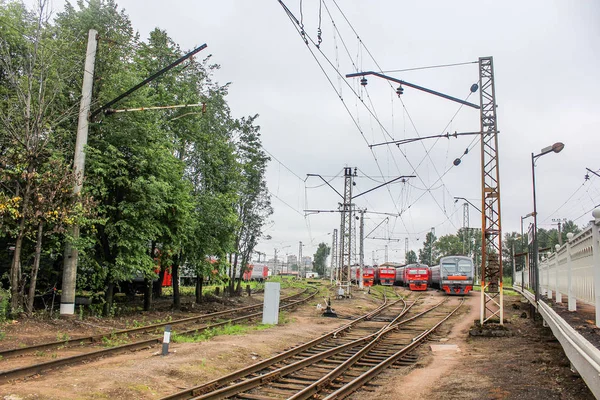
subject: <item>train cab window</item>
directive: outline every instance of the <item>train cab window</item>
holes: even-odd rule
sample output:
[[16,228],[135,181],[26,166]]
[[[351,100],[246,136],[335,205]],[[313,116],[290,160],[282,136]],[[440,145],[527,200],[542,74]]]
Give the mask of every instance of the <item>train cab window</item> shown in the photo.
[[459,272],[471,272],[472,268],[472,264],[470,260],[459,260],[458,264],[458,268]]
[[443,262],[442,267],[446,272],[451,273],[456,272],[457,268],[457,267],[456,263],[452,262],[448,263],[444,263]]

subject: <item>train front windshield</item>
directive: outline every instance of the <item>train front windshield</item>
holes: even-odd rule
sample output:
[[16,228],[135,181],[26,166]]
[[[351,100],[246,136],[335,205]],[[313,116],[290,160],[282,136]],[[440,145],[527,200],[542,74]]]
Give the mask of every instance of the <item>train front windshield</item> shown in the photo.
[[472,265],[471,261],[467,260],[459,260],[458,263],[452,261],[448,262],[443,262],[442,265],[443,270],[448,274],[455,274],[459,273],[468,275],[472,270]]
[[409,270],[408,274],[412,275],[423,274],[427,274],[427,270],[423,269],[413,269]]

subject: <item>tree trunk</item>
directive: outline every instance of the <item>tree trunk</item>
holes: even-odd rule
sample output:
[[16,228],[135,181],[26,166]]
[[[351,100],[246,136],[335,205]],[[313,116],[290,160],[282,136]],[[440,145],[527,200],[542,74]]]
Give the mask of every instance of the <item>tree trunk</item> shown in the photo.
[[27,312],[29,316],[32,316],[33,310],[35,293],[37,280],[37,276],[39,269],[43,236],[43,222],[39,222],[37,235],[35,252],[34,261],[31,274],[29,290],[27,306]]
[[152,307],[152,301],[153,283],[151,279],[145,278],[144,283],[144,303],[143,307],[144,311],[150,311]]
[[173,308],[176,310],[180,310],[181,306],[180,292],[179,287],[179,254],[173,258],[174,259],[172,267],[172,277],[173,299]]
[[162,284],[165,274],[165,268],[161,266],[159,273],[158,280],[154,282],[153,283],[153,293],[155,298],[159,298],[162,297]]
[[236,252],[234,256],[234,261],[232,265],[231,266],[231,273],[229,285],[229,292],[230,296],[234,296],[235,294],[235,284],[237,268],[238,260],[238,253]]
[[115,286],[114,282],[109,282],[107,286],[107,288],[105,296],[105,301],[103,313],[106,317],[109,315],[112,309],[114,298],[114,286]]
[[201,305],[202,301],[202,295],[203,279],[204,281],[203,275],[197,275],[196,280],[196,286],[195,291],[196,303]]

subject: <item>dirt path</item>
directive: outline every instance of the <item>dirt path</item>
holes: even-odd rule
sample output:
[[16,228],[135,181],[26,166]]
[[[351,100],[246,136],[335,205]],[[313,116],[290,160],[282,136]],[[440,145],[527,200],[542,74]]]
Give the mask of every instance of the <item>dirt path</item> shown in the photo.
[[[496,338],[470,337],[468,332],[473,322],[479,318],[479,293],[470,293],[464,313],[439,330],[436,340],[420,349],[420,362],[408,372],[401,369],[388,371],[375,382],[378,386],[373,393],[368,393],[369,398],[387,400],[411,397],[410,400],[442,399],[459,400],[500,399],[559,400],[593,400],[593,396],[581,378],[572,373],[569,368],[570,364],[560,345],[553,336],[549,328],[543,328],[541,322],[521,317],[530,310],[527,302],[522,302],[520,296],[505,296],[505,317],[508,321],[507,325],[513,336]],[[458,351],[432,351],[432,346],[437,344],[456,345]],[[353,395],[352,399],[363,399],[366,394],[364,390]]]
[[[562,349],[549,330],[521,315],[529,309],[517,296],[505,296],[505,313],[514,336],[503,338],[469,338],[468,331],[479,312],[479,293],[470,296],[460,313],[444,324],[430,341],[418,350],[419,360],[413,367],[388,370],[377,379],[369,392],[363,391],[353,394],[353,399],[393,399],[408,398],[412,400],[439,399],[481,399],[585,400],[594,399],[581,379],[571,373]],[[172,353],[166,357],[158,356],[159,346],[45,374],[39,377],[0,386],[0,399],[7,400],[45,399],[155,399],[226,374],[308,340],[347,322],[343,317],[365,313],[379,302],[365,294],[358,294],[352,300],[335,301],[334,306],[341,319],[322,318],[313,303],[285,316],[286,323],[261,330],[251,330],[241,335],[218,336],[200,343],[176,343],[171,346]],[[456,345],[453,351],[432,352],[431,345]],[[426,295],[435,301],[445,295],[430,290]],[[457,304],[459,298],[450,298]]]

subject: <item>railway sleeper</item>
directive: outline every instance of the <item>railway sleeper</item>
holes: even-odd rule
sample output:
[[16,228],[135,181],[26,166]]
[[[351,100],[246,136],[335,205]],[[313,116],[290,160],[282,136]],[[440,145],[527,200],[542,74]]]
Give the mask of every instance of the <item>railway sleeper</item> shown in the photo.
[[288,376],[289,378],[298,379],[308,379],[317,380],[322,378],[324,374],[331,372],[331,369],[320,369],[322,370],[312,371],[302,371],[301,375],[297,374],[295,374]]
[[254,389],[256,390],[260,390],[261,395],[262,394],[268,394],[266,395],[272,394],[279,397],[276,398],[282,398],[279,396],[285,396],[285,398],[288,398],[290,394],[290,390],[285,390],[273,388],[272,386],[267,386],[269,387],[263,387],[259,389]]
[[259,395],[247,393],[237,394],[236,398],[250,400],[276,400],[279,398],[270,397]]
[[304,385],[306,385],[307,382],[312,383],[314,380],[314,378],[304,377],[297,377],[289,378],[291,377],[288,377],[280,379],[281,382],[292,383]]
[[278,382],[274,382],[269,385],[272,387],[278,389],[284,389],[297,391],[302,389],[306,387],[306,383],[299,384],[297,383],[290,383],[279,381]]

